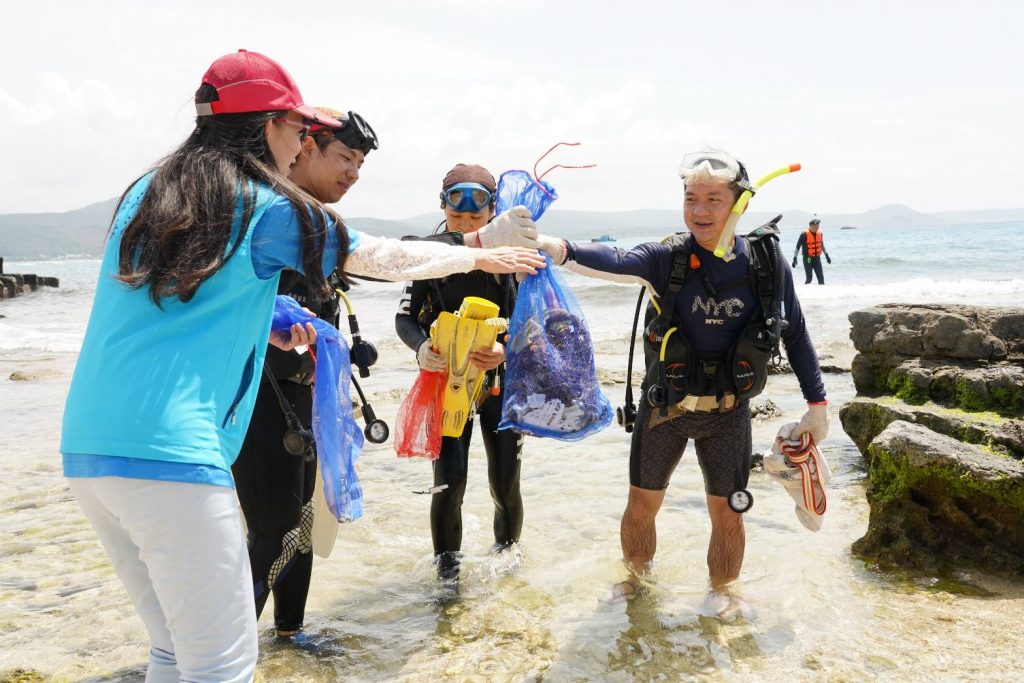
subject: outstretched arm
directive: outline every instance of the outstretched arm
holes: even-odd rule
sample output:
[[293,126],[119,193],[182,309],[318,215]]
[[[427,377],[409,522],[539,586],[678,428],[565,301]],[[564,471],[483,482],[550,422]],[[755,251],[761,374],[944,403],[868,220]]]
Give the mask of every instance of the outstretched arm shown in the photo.
[[538,239],[542,249],[550,255],[555,263],[565,265],[566,269],[578,274],[614,282],[643,285],[653,289],[660,281],[661,276],[667,277],[667,267],[671,260],[664,258],[670,251],[669,247],[657,242],[645,243],[628,250],[597,243],[574,243],[541,234]]
[[[533,249],[506,247],[494,249],[474,249],[420,241],[406,242],[396,239],[376,237],[341,226],[340,230],[347,230],[349,253],[344,269],[353,274],[388,280],[429,279],[477,269],[493,273],[533,272],[544,266],[544,261]],[[259,277],[268,279],[287,267],[303,273],[301,230],[295,211],[283,197],[274,200],[254,227],[251,239],[253,268]],[[335,270],[340,231],[331,220],[323,251],[322,264],[324,273]]]
[[478,270],[494,273],[533,272],[544,266],[544,261],[536,251],[517,247],[504,247],[493,249],[473,249],[425,241],[405,241],[371,236],[360,232],[358,246],[351,252],[345,265],[346,272],[388,280],[411,279],[415,280],[439,278],[456,273]]

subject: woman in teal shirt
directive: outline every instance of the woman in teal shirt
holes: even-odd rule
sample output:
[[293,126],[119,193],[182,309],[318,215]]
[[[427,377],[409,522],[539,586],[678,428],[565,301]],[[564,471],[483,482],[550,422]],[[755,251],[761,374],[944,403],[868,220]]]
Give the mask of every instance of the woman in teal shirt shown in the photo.
[[339,216],[292,184],[286,175],[312,122],[336,128],[340,123],[305,105],[295,83],[279,64],[258,53],[240,51],[214,61],[196,94],[197,126],[185,142],[125,192],[113,220],[88,325],[65,408],[61,445],[65,474],[147,628],[152,643],[147,680],[251,680],[256,660],[256,623],[246,545],[230,469],[246,432],[267,342],[286,349],[316,340],[311,327],[269,335],[279,272],[286,267],[302,271],[314,292],[330,293],[325,274],[336,270],[391,279],[426,278],[481,268],[495,272],[531,272],[541,260],[535,251],[510,248],[483,250],[374,238],[346,228]]

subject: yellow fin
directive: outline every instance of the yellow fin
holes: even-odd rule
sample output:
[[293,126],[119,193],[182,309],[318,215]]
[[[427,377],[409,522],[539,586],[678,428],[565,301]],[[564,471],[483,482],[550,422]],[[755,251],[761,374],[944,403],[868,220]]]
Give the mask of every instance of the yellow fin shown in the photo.
[[498,317],[499,307],[486,299],[475,297],[465,297],[457,314],[442,312],[430,328],[433,347],[447,359],[448,375],[443,404],[442,435],[460,437],[478,399],[483,384],[483,372],[469,361],[469,354],[474,351],[492,349],[498,335],[507,329],[507,320]]

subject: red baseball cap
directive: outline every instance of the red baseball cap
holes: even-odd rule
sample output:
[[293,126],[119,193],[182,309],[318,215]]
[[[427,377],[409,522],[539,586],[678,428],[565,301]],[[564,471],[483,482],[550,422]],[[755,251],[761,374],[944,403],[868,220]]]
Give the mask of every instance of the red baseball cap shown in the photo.
[[218,100],[207,103],[196,103],[197,115],[201,116],[232,113],[244,113],[270,111],[295,111],[307,118],[325,126],[336,128],[342,126],[341,122],[304,103],[297,85],[284,68],[275,61],[262,54],[245,50],[241,50],[215,60],[203,77],[202,82],[216,88]]

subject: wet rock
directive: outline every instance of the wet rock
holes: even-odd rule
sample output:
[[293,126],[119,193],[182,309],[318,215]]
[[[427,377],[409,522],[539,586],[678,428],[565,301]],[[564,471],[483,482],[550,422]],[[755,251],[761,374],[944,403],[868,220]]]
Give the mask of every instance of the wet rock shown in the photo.
[[907,357],[894,354],[876,354],[860,353],[853,359],[851,373],[858,393],[870,396],[893,395],[911,404],[921,404],[929,400],[974,411],[992,410],[1009,416],[1024,416],[1024,364],[1016,361],[987,362],[981,364],[949,359]]
[[52,277],[42,277],[35,274],[15,274],[2,272],[2,263],[0,263],[0,300],[7,299],[36,290],[41,286],[59,287],[59,279]]
[[820,366],[821,373],[832,374],[840,374],[847,373],[851,372],[851,368],[845,368],[840,366],[834,365],[825,364]]
[[933,432],[923,425],[898,420],[891,423],[870,443],[871,465],[867,496],[870,508],[869,528],[865,536],[852,545],[853,552],[861,557],[885,563],[932,571],[941,571],[964,567],[974,567],[1024,574],[1024,463],[979,446],[963,443],[953,438]]
[[899,354],[918,357],[934,357],[981,360],[1000,360],[1024,350],[1024,309],[951,305],[914,305],[886,304],[850,313],[851,339],[858,352],[876,354]]
[[869,445],[889,424],[898,420],[922,425],[933,431],[956,439],[962,442],[982,446],[996,453],[1024,461],[1024,420],[999,418],[993,415],[981,415],[960,410],[944,408],[934,404],[912,406],[894,398],[871,399],[860,397],[845,404],[839,414],[844,431],[849,435],[863,455],[870,461]]
[[33,381],[60,376],[62,374],[54,369],[45,368],[36,370],[13,371],[9,376],[9,380],[22,382]]
[[21,288],[13,276],[9,275],[0,275],[0,298],[12,298],[22,293]]
[[37,671],[29,669],[18,668],[8,670],[0,671],[0,683],[34,683],[48,681],[49,677]]
[[752,400],[750,404],[751,418],[770,419],[783,416],[784,412],[779,406],[770,399],[760,399]]

